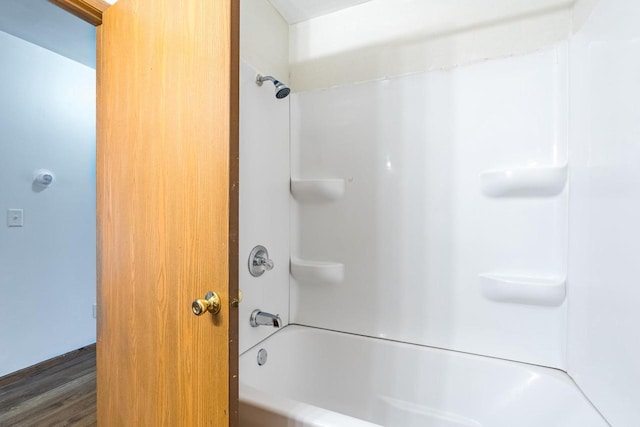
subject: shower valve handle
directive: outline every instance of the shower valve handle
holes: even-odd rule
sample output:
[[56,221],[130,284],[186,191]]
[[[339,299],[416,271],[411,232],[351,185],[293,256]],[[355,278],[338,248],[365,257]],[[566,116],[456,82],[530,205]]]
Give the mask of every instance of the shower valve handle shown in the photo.
[[269,258],[268,250],[263,246],[259,245],[254,247],[249,257],[249,261],[248,265],[250,274],[255,277],[261,276],[265,271],[269,271],[274,268],[274,264],[273,260]]
[[274,264],[273,260],[266,258],[262,256],[257,256],[254,262],[254,265],[258,266],[262,266],[268,271],[272,270],[274,266]]

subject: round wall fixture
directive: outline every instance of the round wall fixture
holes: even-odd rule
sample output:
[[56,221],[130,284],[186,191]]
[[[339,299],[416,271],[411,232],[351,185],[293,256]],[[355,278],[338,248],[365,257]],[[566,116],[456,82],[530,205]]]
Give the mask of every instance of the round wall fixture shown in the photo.
[[34,171],[33,178],[33,184],[38,187],[45,188],[49,186],[53,183],[55,179],[55,175],[50,170],[44,169],[39,169]]
[[259,366],[266,364],[268,356],[266,349],[263,348],[259,350],[257,354],[257,362]]
[[274,262],[269,257],[267,249],[263,245],[258,245],[252,249],[249,257],[248,264],[249,271],[252,276],[257,277],[261,276],[264,272],[272,270],[274,266]]

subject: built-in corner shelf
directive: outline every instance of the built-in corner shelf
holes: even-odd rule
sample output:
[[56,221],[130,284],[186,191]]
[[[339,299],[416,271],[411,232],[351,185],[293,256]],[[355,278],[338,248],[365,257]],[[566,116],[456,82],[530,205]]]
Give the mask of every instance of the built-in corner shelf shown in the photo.
[[501,302],[546,306],[559,306],[564,301],[566,294],[566,279],[558,277],[542,277],[522,276],[495,274],[480,274],[481,289],[483,296],[490,300]]
[[344,265],[340,263],[330,262],[311,261],[292,258],[290,262],[290,272],[293,278],[301,282],[308,282],[328,284],[338,284],[343,282],[344,278]]
[[322,202],[338,200],[343,197],[345,190],[345,183],[344,179],[291,179],[291,193],[296,200],[303,202]]
[[486,195],[492,197],[548,197],[560,194],[564,188],[567,180],[567,172],[568,168],[566,164],[559,166],[535,166],[504,169],[488,170],[481,173],[481,182],[482,192]]

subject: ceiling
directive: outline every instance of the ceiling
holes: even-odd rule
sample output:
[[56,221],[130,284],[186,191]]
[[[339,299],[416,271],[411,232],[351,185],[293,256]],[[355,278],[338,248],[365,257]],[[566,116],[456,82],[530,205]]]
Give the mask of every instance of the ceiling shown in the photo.
[[[60,9],[46,0],[0,0],[0,30],[52,51],[88,66],[95,68],[95,28],[89,24]],[[371,0],[269,0],[290,25],[324,15],[359,4],[364,3]],[[111,4],[116,0],[106,0]]]
[[343,9],[359,4],[364,3],[371,0],[268,0],[273,5],[289,24],[293,24],[331,13]]
[[91,25],[72,15],[45,0],[0,0],[0,30],[52,51],[88,66],[95,68],[95,28]]

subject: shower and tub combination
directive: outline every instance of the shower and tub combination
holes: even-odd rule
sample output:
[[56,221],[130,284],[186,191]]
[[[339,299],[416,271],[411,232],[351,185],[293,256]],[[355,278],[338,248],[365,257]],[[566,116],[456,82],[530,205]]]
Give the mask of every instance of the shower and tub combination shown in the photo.
[[[292,165],[293,175],[289,184],[291,211],[291,257],[285,261],[271,259],[275,252],[260,244],[253,247],[240,274],[244,295],[268,292],[272,273],[285,272],[284,288],[300,324],[292,324],[290,316],[280,316],[269,293],[260,303],[242,300],[241,327],[257,344],[243,350],[240,360],[241,426],[342,426],[346,427],[385,426],[506,426],[555,426],[608,426],[599,414],[566,374],[550,368],[484,356],[489,350],[458,352],[444,349],[454,346],[442,341],[435,348],[420,341],[426,338],[406,335],[391,324],[409,320],[404,330],[420,329],[419,320],[433,321],[438,300],[419,304],[427,295],[416,288],[415,303],[404,313],[396,311],[405,297],[392,288],[370,290],[369,295],[360,295],[370,282],[379,286],[387,263],[391,271],[407,264],[402,251],[394,248],[381,249],[375,232],[392,233],[401,223],[401,217],[384,219],[383,227],[372,222],[377,196],[369,193],[374,177],[384,182],[399,173],[417,173],[419,164],[409,162],[407,172],[398,170],[402,162],[392,163],[393,174],[384,162],[382,172],[365,164],[344,164],[339,178],[302,178],[304,169]],[[341,162],[340,144],[348,144],[349,135],[339,135],[353,126],[347,123],[374,117],[369,108],[378,96],[381,103],[412,87],[422,89],[429,75],[403,81],[374,83],[357,88],[341,106],[332,105],[341,89],[295,96],[292,109],[302,116],[310,106],[325,111],[324,123],[336,123],[342,115],[346,123],[338,130],[325,130],[323,148],[305,152],[294,133],[303,131],[293,123],[292,155],[311,169],[317,160]],[[561,177],[539,184],[534,176],[524,184],[501,182],[526,192],[550,191],[541,199],[553,206],[564,198],[566,175],[563,168],[551,168],[552,173]],[[551,280],[548,289],[533,291],[528,305],[543,305],[542,310],[558,310],[566,298],[563,290],[558,298],[557,285]],[[419,283],[429,246],[413,254],[414,265],[398,275]],[[256,82],[271,81],[275,87],[277,101],[271,95],[258,92],[265,104],[280,102],[282,90],[290,90],[275,78],[258,75]],[[369,323],[364,328],[348,316],[360,313]],[[502,358],[520,360],[527,357],[517,351]],[[499,288],[494,299],[508,298],[509,291]],[[390,108],[381,114],[391,122],[397,119]],[[448,309],[455,315],[454,302],[439,300]],[[512,298],[527,298],[527,292],[512,291]],[[266,209],[257,220],[266,228]],[[533,168],[523,171],[530,174],[549,173]],[[549,62],[544,54],[529,61]],[[404,236],[412,246],[418,244],[417,239]],[[494,279],[492,287],[507,280]],[[393,203],[394,211],[401,209],[401,204]],[[394,199],[392,192],[379,195]],[[366,88],[370,94],[355,93]],[[406,102],[416,101],[408,96]]]
[[[327,54],[309,34],[327,28],[325,44],[343,15],[351,20],[357,8],[307,23],[290,24],[291,75],[243,60],[241,65],[240,252],[245,260],[240,268],[240,417],[242,426],[533,427],[595,427],[639,425],[637,346],[623,337],[633,323],[635,288],[629,285],[636,263],[622,264],[606,253],[611,246],[637,253],[639,239],[617,240],[599,229],[609,227],[629,230],[640,207],[631,197],[630,185],[640,173],[627,162],[629,151],[639,149],[626,132],[639,137],[627,98],[615,100],[629,88],[640,97],[640,88],[625,69],[640,71],[633,22],[620,15],[640,16],[640,8],[617,0],[601,0],[580,32],[537,49],[483,61],[404,74],[382,61],[366,71],[356,58]],[[317,59],[301,58],[305,46],[318,47]],[[374,52],[363,47],[349,52],[357,56]],[[382,53],[390,57],[396,52],[381,44]],[[369,8],[384,7],[384,2],[372,1]],[[262,85],[271,81],[276,95]]]

